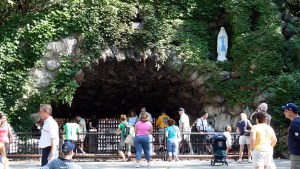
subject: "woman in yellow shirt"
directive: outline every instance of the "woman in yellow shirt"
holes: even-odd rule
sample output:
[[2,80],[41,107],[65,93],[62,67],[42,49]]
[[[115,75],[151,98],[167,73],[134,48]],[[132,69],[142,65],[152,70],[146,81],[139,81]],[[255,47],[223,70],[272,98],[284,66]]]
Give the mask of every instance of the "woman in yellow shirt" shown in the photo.
[[276,144],[277,140],[274,130],[270,126],[266,124],[267,120],[266,114],[263,112],[258,112],[256,118],[256,125],[253,126],[251,130],[250,139],[250,150],[253,150],[252,155],[252,162],[253,160],[252,167],[254,169],[262,169],[267,167],[272,169],[276,169],[276,167],[273,160],[273,148]]

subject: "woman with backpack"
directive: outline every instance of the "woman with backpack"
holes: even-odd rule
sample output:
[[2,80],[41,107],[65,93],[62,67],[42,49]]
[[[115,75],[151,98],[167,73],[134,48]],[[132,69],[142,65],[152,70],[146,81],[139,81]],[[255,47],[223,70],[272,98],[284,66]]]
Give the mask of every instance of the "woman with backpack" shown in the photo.
[[[126,144],[125,144],[125,140],[127,136],[129,131],[127,130],[129,129],[127,129],[130,124],[131,123],[127,122],[127,118],[125,114],[122,114],[120,117],[120,121],[121,121],[119,125],[118,126],[116,133],[118,135],[122,134],[121,135],[121,139],[118,145],[118,152],[121,157],[123,162],[128,161],[132,160],[131,159],[131,146]],[[125,145],[127,149],[128,156],[127,160],[126,160],[124,152],[122,150]]]
[[248,149],[248,162],[250,163],[252,162],[251,158],[250,143],[250,131],[252,127],[251,123],[250,122],[247,118],[247,115],[245,113],[241,113],[240,116],[240,120],[237,124],[237,132],[240,134],[239,139],[240,150],[239,154],[239,158],[238,162],[241,163],[242,161],[243,153],[244,149],[244,145],[246,144]]

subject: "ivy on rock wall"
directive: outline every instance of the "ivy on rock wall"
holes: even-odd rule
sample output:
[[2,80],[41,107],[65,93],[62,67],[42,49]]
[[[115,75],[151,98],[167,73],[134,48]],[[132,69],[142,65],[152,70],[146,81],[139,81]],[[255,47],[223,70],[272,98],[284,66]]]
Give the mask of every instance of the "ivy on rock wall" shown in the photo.
[[[281,20],[277,7],[272,0],[255,0],[251,1],[237,0],[216,1],[176,0],[97,0],[93,1],[87,0],[54,0],[48,3],[33,0],[23,12],[10,12],[6,10],[2,11],[6,18],[0,17],[1,22],[0,33],[0,109],[8,114],[10,120],[15,122],[15,127],[20,130],[31,130],[29,115],[38,111],[39,104],[46,102],[58,104],[64,103],[71,104],[73,97],[78,85],[74,79],[76,72],[83,67],[90,64],[96,57],[98,58],[107,47],[112,46],[124,49],[131,48],[145,52],[149,49],[156,49],[161,56],[160,63],[172,59],[173,53],[181,58],[185,72],[189,74],[196,71],[200,74],[208,73],[213,75],[207,87],[214,93],[223,94],[230,105],[238,103],[246,105],[251,104],[256,94],[268,87],[282,75],[284,66],[290,66],[283,55],[284,47],[284,40],[281,30]],[[43,63],[41,59],[46,46],[49,42],[61,39],[70,35],[82,38],[82,43],[78,46],[81,52],[73,55],[60,55],[61,63],[54,79],[49,86],[34,91],[30,90],[28,74],[32,67],[38,68]],[[216,62],[216,39],[220,26],[224,26],[229,35],[229,47],[228,56],[229,62]],[[133,30],[131,26],[132,21],[144,23],[144,28],[139,30]],[[219,77],[220,71],[226,71],[231,74],[231,78],[225,80]],[[226,17],[225,22],[212,27],[210,23],[217,22],[221,14]],[[292,40],[287,44],[294,46],[297,40]],[[271,85],[278,86],[278,82]]]
[[[105,48],[109,46],[115,46],[119,48],[135,48],[144,52],[148,47],[157,48],[159,53],[167,55],[169,51],[173,50],[185,60],[197,57],[206,60],[209,55],[208,39],[207,32],[208,27],[206,22],[189,19],[185,20],[177,17],[192,18],[188,12],[189,7],[181,8],[182,3],[178,4],[167,10],[178,8],[175,13],[165,15],[165,6],[159,5],[153,1],[137,2],[139,1],[116,1],[71,1],[68,3],[60,3],[52,4],[51,8],[47,9],[42,8],[38,11],[32,13],[11,15],[6,23],[1,26],[0,45],[0,54],[1,58],[0,67],[1,88],[0,97],[1,109],[8,114],[10,120],[16,122],[15,126],[17,130],[30,130],[32,125],[24,125],[32,123],[28,115],[38,112],[39,104],[47,102],[57,104],[64,103],[72,104],[73,95],[78,86],[74,79],[76,72],[81,68],[91,63],[95,57],[99,57]],[[73,56],[65,55],[60,56],[61,64],[54,79],[49,86],[36,90],[32,90],[32,86],[29,86],[28,72],[33,67],[38,68],[43,63],[41,59],[47,44],[52,41],[60,39],[69,35],[78,36],[82,36],[83,43],[80,47],[81,52]],[[145,25],[143,30],[133,30],[130,22],[140,19]],[[167,59],[166,55],[163,60]]]
[[[246,106],[252,103],[256,94],[261,92],[267,88],[269,84],[281,74],[284,63],[282,54],[284,39],[281,33],[281,26],[280,17],[275,4],[270,1],[266,1],[256,0],[252,1],[232,0],[228,0],[224,3],[224,7],[228,10],[228,16],[229,14],[231,28],[233,33],[230,51],[230,57],[232,58],[232,62],[229,71],[234,72],[237,76],[233,79],[224,81],[218,85],[217,90],[219,93],[223,93],[227,99],[227,102],[232,105],[238,103]],[[224,71],[229,67],[225,67]]]

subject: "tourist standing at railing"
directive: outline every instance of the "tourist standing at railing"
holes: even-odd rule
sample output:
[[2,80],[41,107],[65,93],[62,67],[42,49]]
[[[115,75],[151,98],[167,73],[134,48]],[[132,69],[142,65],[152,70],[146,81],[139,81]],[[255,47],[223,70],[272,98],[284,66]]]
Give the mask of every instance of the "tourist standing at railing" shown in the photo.
[[93,114],[90,118],[90,119],[88,123],[88,129],[86,130],[91,131],[91,130],[94,131],[98,131],[98,126],[99,122],[96,116],[94,115]]
[[75,146],[73,143],[72,143],[68,141],[62,145],[62,152],[63,156],[58,159],[56,159],[52,161],[45,166],[44,166],[39,169],[82,169],[82,167],[77,164],[75,164],[72,160],[72,158],[74,154],[73,148],[74,150]]
[[13,140],[13,138],[12,129],[10,125],[7,121],[7,119],[3,112],[0,112],[0,142],[6,143],[5,144],[6,152],[9,153],[10,147],[10,142],[14,141]]
[[250,120],[254,120],[254,122],[256,118],[256,114],[259,112],[264,112],[266,114],[267,120],[267,124],[270,125],[271,121],[272,118],[270,114],[267,113],[268,107],[269,106],[265,103],[261,103],[257,108],[256,111],[251,114],[249,118]]
[[128,122],[132,124],[134,127],[136,123],[139,119],[138,117],[134,111],[130,111],[129,118],[128,117]]
[[[122,114],[120,117],[121,122],[120,123],[118,126],[116,133],[118,135],[122,134],[121,135],[121,139],[118,145],[118,150],[119,156],[121,156],[123,162],[126,161],[131,161],[131,145],[129,145],[125,144],[125,141],[127,134],[131,134],[129,133],[131,132],[126,130],[130,130],[128,126],[131,125],[128,121],[127,123],[127,119],[126,115]],[[128,157],[127,160],[126,160],[124,152],[122,150],[125,145],[126,145]]]
[[197,126],[198,131],[203,132],[207,132],[208,126],[207,117],[208,119],[208,113],[204,112],[204,114],[203,112],[200,118],[198,118],[196,128]]
[[168,122],[170,119],[171,118],[167,115],[166,114],[163,110],[161,113],[161,114],[156,121],[156,126],[158,126],[159,136],[159,148],[160,148],[164,147],[161,145],[163,145],[165,129],[166,128],[169,126],[168,123]]
[[178,112],[180,116],[179,125],[180,132],[183,133],[182,139],[179,146],[179,150],[181,148],[184,142],[188,143],[190,151],[191,156],[193,154],[193,150],[192,145],[190,139],[190,133],[191,131],[189,119],[188,115],[185,113],[184,108],[179,108]]
[[238,163],[242,162],[243,153],[244,149],[244,145],[246,144],[247,145],[248,153],[248,162],[252,162],[251,157],[251,151],[249,145],[250,147],[250,131],[248,135],[245,130],[249,131],[251,130],[252,126],[250,122],[247,118],[247,115],[245,113],[241,113],[240,116],[240,121],[239,121],[236,126],[238,128],[236,129],[240,136],[239,137],[239,143],[240,147],[239,158]]
[[7,157],[6,158],[6,153],[5,144],[2,142],[0,142],[0,169],[9,169],[9,161]]
[[252,168],[255,169],[267,168],[270,169],[276,169],[276,167],[273,158],[273,149],[276,144],[277,140],[274,130],[268,125],[266,124],[267,120],[267,115],[263,112],[258,112],[256,115],[256,125],[253,125],[250,136],[250,151],[252,151],[252,161],[253,159]]
[[286,105],[281,107],[284,112],[285,117],[291,120],[291,123],[288,130],[288,147],[290,154],[291,165],[291,169],[299,169],[300,167],[300,123],[300,117],[298,114],[298,106],[294,103],[289,103]]
[[79,149],[81,152],[82,153],[86,154],[85,153],[84,148],[84,142],[86,134],[86,122],[80,115],[76,115],[76,118],[78,122],[80,130],[79,132],[79,136],[80,144]]
[[180,131],[179,127],[175,125],[175,121],[173,119],[169,119],[171,120],[168,120],[168,125],[169,125],[166,129],[165,137],[167,138],[167,143],[168,157],[168,161],[172,161],[172,156],[174,157],[175,161],[178,161],[178,152],[179,140],[181,140]]
[[63,133],[65,133],[65,137],[64,141],[69,141],[75,145],[74,150],[75,153],[76,151],[76,144],[78,143],[76,143],[78,139],[79,130],[79,126],[74,120],[70,120],[72,121],[66,123],[63,127]]
[[143,107],[142,106],[141,111],[139,115],[139,121],[141,118],[141,114],[144,112],[148,114],[149,120],[148,120],[151,124],[153,121],[152,115],[148,112],[147,112],[145,107]]
[[135,126],[136,138],[135,136],[136,155],[136,166],[134,167],[139,168],[140,166],[140,162],[142,153],[142,149],[144,151],[145,157],[148,163],[148,168],[150,165],[150,138],[149,136],[151,132],[152,134],[153,128],[152,124],[148,121],[149,117],[148,113],[146,112],[142,112],[140,116],[140,121],[137,122]]
[[230,125],[226,125],[228,126],[225,126],[224,130],[225,128],[225,131],[223,133],[226,138],[226,147],[227,147],[226,151],[227,155],[232,147],[232,138],[230,133],[232,130],[231,126]]
[[41,135],[38,148],[42,148],[41,166],[45,165],[49,162],[57,158],[58,156],[58,151],[59,135],[59,131],[57,122],[53,119],[52,114],[52,108],[50,104],[44,104],[40,106],[39,116],[43,121],[44,119],[44,123],[42,128],[41,129]]

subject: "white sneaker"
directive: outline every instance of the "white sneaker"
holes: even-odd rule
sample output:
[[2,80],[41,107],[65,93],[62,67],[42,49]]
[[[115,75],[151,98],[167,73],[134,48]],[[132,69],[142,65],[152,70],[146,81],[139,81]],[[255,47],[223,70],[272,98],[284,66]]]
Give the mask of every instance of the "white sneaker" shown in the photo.
[[250,157],[248,160],[248,163],[252,163],[252,159]]
[[240,159],[236,162],[241,163],[242,161],[242,159]]
[[140,167],[138,162],[135,166],[135,168],[139,168]]

